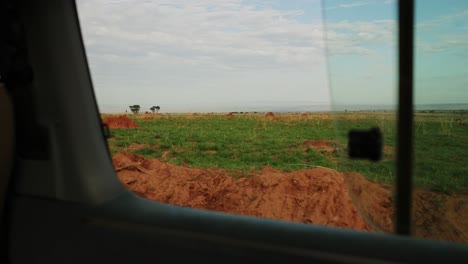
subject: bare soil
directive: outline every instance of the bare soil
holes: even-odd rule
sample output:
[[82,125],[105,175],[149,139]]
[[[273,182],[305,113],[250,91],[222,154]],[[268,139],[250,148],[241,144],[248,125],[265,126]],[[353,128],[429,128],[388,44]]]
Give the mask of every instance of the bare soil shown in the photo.
[[[413,196],[413,210],[412,217],[415,228],[411,231],[417,236],[420,237],[459,242],[468,242],[468,195],[455,195],[451,196],[443,194],[420,190],[416,190]],[[350,188],[351,197],[358,210],[365,220],[376,230],[387,232],[393,232],[393,224],[394,209],[393,205],[394,197],[391,187],[382,185],[369,181],[360,175],[353,173],[344,173]]]
[[147,159],[127,153],[119,153],[112,158],[120,179],[129,189],[146,198],[165,203],[181,206],[276,219],[306,223],[310,223],[368,231],[372,229],[366,224],[353,205],[341,174],[324,168],[297,171],[286,173],[266,167],[249,178],[242,178],[236,179],[223,170],[219,169],[196,169],[179,166],[163,162],[157,159]]
[[133,143],[129,145],[126,150],[131,152],[134,151],[142,149],[147,147],[150,145],[144,144],[137,144]]
[[319,150],[323,150],[328,152],[332,152],[334,149],[333,144],[335,143],[334,141],[318,140],[305,140],[302,145],[305,147],[311,148]]
[[[394,211],[391,187],[372,182],[355,173],[342,173],[326,168],[307,169],[290,172],[282,172],[269,167],[265,167],[248,178],[235,178],[227,171],[215,168],[209,169],[189,168],[172,164],[156,159],[149,159],[126,153],[119,153],[112,158],[119,178],[126,187],[137,194],[148,199],[173,205],[267,218],[367,231],[392,232]],[[416,226],[415,234],[421,237],[461,242],[468,242],[468,195],[451,196],[422,191],[416,191],[414,198],[414,219]]]
[[121,115],[119,116],[113,116],[107,117],[102,120],[102,123],[107,125],[110,128],[135,128],[139,126],[132,120],[126,116],[125,115]]

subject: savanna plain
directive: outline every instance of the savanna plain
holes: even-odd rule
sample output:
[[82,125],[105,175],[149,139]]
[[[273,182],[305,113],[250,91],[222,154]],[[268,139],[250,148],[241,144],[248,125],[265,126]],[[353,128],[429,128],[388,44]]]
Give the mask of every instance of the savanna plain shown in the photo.
[[[139,196],[159,202],[186,207],[310,224],[315,224],[373,232],[393,232],[396,137],[396,113],[383,112],[289,113],[136,114],[120,115],[102,114],[103,123],[107,124],[111,130],[108,146],[117,175],[124,185]],[[413,210],[414,234],[421,237],[467,243],[468,237],[468,113],[461,111],[421,111],[415,114],[414,132],[415,154]],[[350,129],[367,129],[378,125],[383,134],[384,143],[382,160],[375,162],[363,160],[350,160],[347,156],[347,134]]]

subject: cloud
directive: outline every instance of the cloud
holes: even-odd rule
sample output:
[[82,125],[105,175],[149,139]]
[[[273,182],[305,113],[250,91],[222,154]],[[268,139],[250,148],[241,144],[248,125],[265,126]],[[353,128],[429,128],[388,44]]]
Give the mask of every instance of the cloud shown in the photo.
[[340,4],[339,7],[344,8],[349,8],[363,6],[368,4],[365,2],[354,2],[356,3],[344,4]]
[[416,24],[416,34],[415,38],[417,51],[429,53],[437,53],[456,50],[455,49],[468,51],[468,34],[466,33],[468,29],[468,25],[466,22],[468,19],[468,10],[462,10],[454,13],[439,16],[420,22]]
[[335,23],[330,23],[326,25],[327,33],[326,31],[327,47],[329,55],[343,55],[347,54],[370,55],[377,53],[376,49],[381,49],[382,47],[391,48],[395,46],[396,42],[396,24],[395,20],[377,20],[375,21],[359,21],[355,22],[343,21]]
[[[199,1],[161,1],[151,2],[142,0],[132,1],[78,1],[81,22],[88,56],[92,57],[93,65],[109,63],[136,63],[149,62],[153,64],[176,65],[180,64],[195,65],[223,70],[243,70],[257,68],[302,68],[323,63],[326,44],[330,55],[347,54],[368,55],[375,54],[374,45],[393,46],[395,42],[395,22],[391,20],[352,22],[344,21],[327,25],[325,35],[321,21],[305,23],[299,20],[305,15],[303,10],[286,10],[274,9],[266,5],[261,6],[236,0],[210,1],[205,0]],[[367,5],[367,1],[339,5],[340,8],[349,8]]]
[[455,26],[461,22],[463,23],[463,22],[467,21],[468,17],[468,10],[464,10],[456,12],[453,13],[435,17],[435,18],[427,20],[420,22],[415,26],[418,31],[433,30],[436,28],[443,26]]
[[[326,47],[330,56],[355,55],[361,60],[382,57],[382,48],[389,50],[395,46],[395,20],[357,21],[343,21],[326,24],[326,32],[321,20],[313,20],[305,10],[276,6],[274,1],[245,1],[229,0],[211,1],[205,0],[153,1],[137,0],[131,1],[83,0],[77,2],[80,20],[89,61],[99,103],[125,102],[130,101],[152,103],[153,99],[184,105],[199,100],[223,102],[236,100],[240,101],[264,99],[290,101],[307,98],[327,102],[330,96],[326,68]],[[341,8],[357,7],[356,3]],[[317,14],[321,7],[317,3]]]
[[132,2],[122,1],[79,1],[79,11],[88,54],[101,60],[133,60],[138,61],[163,60],[168,64],[182,62],[217,67],[224,69],[240,69],[251,67],[296,67],[300,65],[323,61],[323,32],[320,23],[301,23],[297,20],[305,14],[300,10],[277,10],[270,8],[259,9],[256,5],[251,5],[235,0],[213,1],[165,1],[149,2],[141,0]]
[[468,49],[468,34],[442,34],[444,35],[439,35],[432,41],[425,41],[421,39],[417,38],[416,43],[416,50],[421,52],[430,53],[438,53],[450,51],[458,51],[463,50],[466,56]]
[[326,10],[329,10],[344,9],[351,8],[362,7],[370,5],[379,4],[385,4],[383,5],[393,4],[397,1],[393,0],[371,0],[369,1],[363,1],[348,3],[339,4],[334,6],[328,7],[323,8]]
[[343,8],[352,8],[365,6],[369,4],[368,2],[356,2],[352,3],[346,4],[341,4],[334,6],[323,8],[326,10],[331,10]]

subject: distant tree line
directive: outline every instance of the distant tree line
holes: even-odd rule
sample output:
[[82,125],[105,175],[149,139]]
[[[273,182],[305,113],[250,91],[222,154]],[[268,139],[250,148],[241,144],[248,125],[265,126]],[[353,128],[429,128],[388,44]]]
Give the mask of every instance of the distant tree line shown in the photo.
[[[140,105],[130,105],[129,107],[132,113],[134,114],[138,114],[141,108]],[[153,107],[149,108],[152,112],[153,113],[158,113],[160,110],[160,106],[151,106]]]
[[152,106],[150,109],[154,114],[155,112],[158,113],[160,109],[160,106]]

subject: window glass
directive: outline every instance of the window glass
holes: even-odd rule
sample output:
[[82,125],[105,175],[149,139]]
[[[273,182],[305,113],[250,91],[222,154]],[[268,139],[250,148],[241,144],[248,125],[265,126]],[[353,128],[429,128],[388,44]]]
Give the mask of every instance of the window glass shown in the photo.
[[322,18],[321,2],[316,0],[298,1],[137,1],[95,1],[78,1],[78,8],[84,40],[98,102],[104,122],[110,126],[111,134],[109,145],[117,175],[126,187],[144,198],[174,205],[297,222],[363,230],[372,230],[359,214],[348,194],[343,175],[337,171],[338,154],[330,103]]
[[[174,205],[268,218],[369,231],[393,232],[393,202],[392,185],[395,176],[394,157],[396,126],[396,3],[388,0],[359,2],[349,1],[326,1],[310,0],[286,1],[269,0],[261,1],[129,1],[87,0],[77,2],[83,36],[97,99],[103,120],[110,128],[109,148],[118,177],[127,188],[145,198]],[[440,204],[461,208],[460,203],[434,192],[451,190],[462,198],[466,159],[463,155],[466,143],[463,113],[449,113],[432,113],[416,113],[416,185],[423,195],[433,195]],[[458,101],[444,99],[443,103],[466,103],[461,85],[464,75],[460,53],[450,53],[457,58],[452,60],[442,56],[440,50],[451,44],[463,53],[462,38],[455,41],[447,36],[461,33],[463,24],[458,24],[461,30],[452,32],[439,29],[446,36],[426,35],[417,42],[417,66],[416,101],[418,111],[437,111],[428,98],[441,98],[443,78],[450,79],[454,89],[450,92]],[[383,134],[383,156],[381,161],[348,160],[347,136],[350,129],[367,129],[378,126]],[[444,14],[422,17],[418,12],[418,34],[434,25],[433,20],[446,21]],[[433,64],[434,60],[451,66],[453,75],[442,74],[437,82],[433,73],[444,67]],[[416,231],[418,236],[455,240],[436,233]],[[416,213],[428,210],[420,198],[415,198]],[[425,172],[439,172],[450,166],[437,181]],[[441,156],[451,143],[455,152],[446,151],[446,156]],[[422,92],[421,83],[431,93]]]
[[[382,232],[393,232],[394,226],[394,202],[393,187],[395,180],[396,114],[396,68],[397,48],[396,31],[396,3],[392,1],[369,1],[365,2],[345,1],[324,1],[324,21],[326,36],[329,75],[334,123],[336,127],[336,147],[338,154],[338,170],[344,174],[349,192],[359,212],[373,229]],[[381,160],[377,162],[364,159],[351,159],[347,156],[350,149],[348,144],[349,138],[348,134],[351,130],[368,131],[374,127],[378,128],[382,135],[382,155]]]
[[453,1],[416,1],[415,34],[415,122],[414,126],[415,144],[415,192],[413,198],[413,211],[414,233],[418,236],[468,243],[468,105],[468,70],[466,63],[468,56],[468,3],[464,1]]

